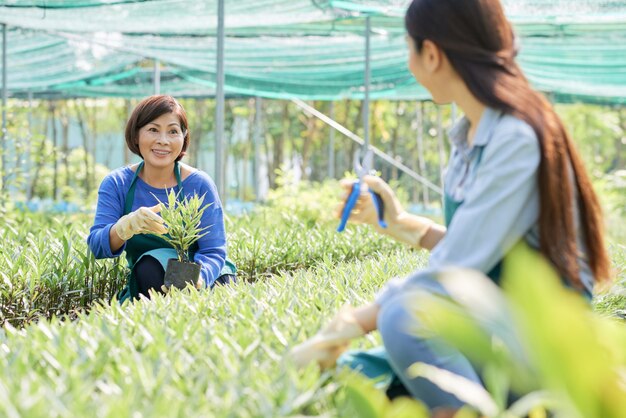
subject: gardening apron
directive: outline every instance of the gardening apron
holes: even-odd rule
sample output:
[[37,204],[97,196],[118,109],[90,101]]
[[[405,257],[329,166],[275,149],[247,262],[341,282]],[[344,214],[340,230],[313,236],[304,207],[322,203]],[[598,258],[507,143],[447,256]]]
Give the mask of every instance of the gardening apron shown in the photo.
[[[343,354],[337,361],[337,366],[347,366],[370,378],[375,380],[375,386],[380,389],[386,390],[388,394],[402,392],[404,391],[403,385],[391,367],[388,360],[387,353],[383,345],[366,351],[350,351]],[[444,191],[444,216],[446,228],[450,225],[456,211],[462,205],[463,201],[458,201]],[[487,274],[494,282],[499,283],[501,272],[501,268],[502,260]],[[478,147],[477,164],[480,163],[484,147]]]
[[[137,234],[130,238],[126,243],[126,257],[130,271],[128,275],[127,285],[119,292],[118,297],[119,302],[122,303],[127,300],[138,298],[138,288],[136,280],[134,268],[137,262],[144,256],[150,256],[159,261],[165,272],[168,260],[177,258],[177,254],[174,248],[170,244],[160,237],[152,234]],[[135,173],[125,200],[124,215],[128,214],[132,211],[138,175],[144,165],[143,160],[139,165]],[[237,270],[234,264],[227,259],[218,279],[219,281],[223,275],[235,276]],[[179,163],[175,162],[174,171],[179,190],[178,199],[183,197]],[[191,247],[189,256],[192,261],[195,253],[198,249],[198,245],[196,241]]]
[[[125,251],[129,270],[127,284],[118,295],[118,299],[120,303],[130,299],[134,299],[138,298],[138,288],[134,268],[137,262],[144,256],[151,256],[160,262],[165,271],[168,259],[177,257],[175,249],[161,237],[150,234],[137,234],[127,240]],[[135,172],[128,192],[125,199],[124,215],[129,214],[132,210],[138,176],[144,164],[142,160]],[[182,186],[179,164],[175,162],[174,171],[179,190],[178,199],[181,195]],[[190,249],[191,257],[197,248],[197,244],[194,244],[195,248]]]

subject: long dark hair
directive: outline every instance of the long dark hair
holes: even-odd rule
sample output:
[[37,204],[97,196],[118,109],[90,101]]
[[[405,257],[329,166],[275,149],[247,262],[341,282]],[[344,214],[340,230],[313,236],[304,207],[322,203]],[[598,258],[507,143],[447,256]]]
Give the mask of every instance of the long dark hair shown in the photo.
[[574,218],[574,203],[580,207],[580,226],[583,232],[590,266],[596,281],[608,279],[610,275],[610,262],[605,248],[601,208],[581,159],[562,122],[547,99],[541,94],[533,90],[515,60],[517,50],[513,31],[498,0],[414,0],[407,10],[405,21],[407,31],[419,50],[426,38],[441,48],[456,71],[476,98],[485,105],[515,116],[527,122],[534,130],[540,143],[541,155],[538,177],[540,196],[539,228],[540,232],[540,250],[554,265],[561,276],[567,278],[576,287],[581,287],[577,254],[576,234]]

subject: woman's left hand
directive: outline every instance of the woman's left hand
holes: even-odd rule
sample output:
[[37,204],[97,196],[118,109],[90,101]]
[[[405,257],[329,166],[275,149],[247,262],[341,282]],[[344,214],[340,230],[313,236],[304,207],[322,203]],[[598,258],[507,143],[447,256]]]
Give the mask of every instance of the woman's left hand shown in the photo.
[[200,274],[197,279],[195,285],[196,289],[201,289],[205,287],[205,282],[201,274]]
[[295,347],[290,351],[289,355],[297,367],[303,367],[314,360],[319,364],[321,368],[333,367],[337,359],[348,346],[350,341],[365,334],[365,330],[363,329],[354,315],[355,309],[350,306],[344,306],[328,325],[311,338],[303,343]]

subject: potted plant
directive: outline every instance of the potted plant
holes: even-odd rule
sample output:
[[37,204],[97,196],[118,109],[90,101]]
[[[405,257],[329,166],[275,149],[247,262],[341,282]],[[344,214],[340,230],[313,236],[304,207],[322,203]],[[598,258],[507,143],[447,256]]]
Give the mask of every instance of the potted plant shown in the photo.
[[204,197],[196,195],[180,198],[172,189],[167,195],[167,205],[156,198],[162,206],[160,214],[168,228],[168,233],[160,237],[170,244],[175,250],[177,254],[177,259],[169,259],[165,273],[164,284],[169,289],[172,285],[182,290],[189,283],[195,286],[200,274],[200,265],[194,262],[190,256],[190,248],[195,242],[208,233],[207,227],[201,228],[201,219],[204,212],[211,204],[203,205]]

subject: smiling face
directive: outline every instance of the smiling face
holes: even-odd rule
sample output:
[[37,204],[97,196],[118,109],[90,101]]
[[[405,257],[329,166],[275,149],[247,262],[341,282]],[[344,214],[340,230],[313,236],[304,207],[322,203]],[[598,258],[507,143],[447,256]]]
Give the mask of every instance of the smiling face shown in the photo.
[[144,126],[139,130],[138,141],[139,151],[144,160],[145,165],[155,168],[165,168],[172,166],[182,151],[183,147],[185,133],[181,128],[179,117],[173,113],[166,113],[153,120]]

